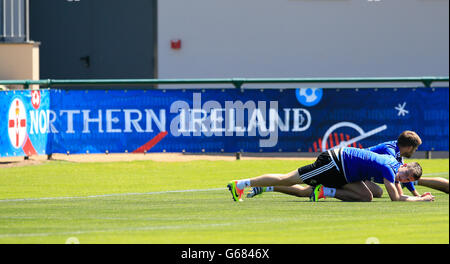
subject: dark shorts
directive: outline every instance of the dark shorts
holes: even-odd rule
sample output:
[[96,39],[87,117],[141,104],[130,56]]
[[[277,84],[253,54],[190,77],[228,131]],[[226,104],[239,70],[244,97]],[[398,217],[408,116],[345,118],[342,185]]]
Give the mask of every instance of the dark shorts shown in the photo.
[[298,170],[300,177],[304,183],[309,185],[314,186],[321,184],[327,187],[335,188],[339,188],[347,184],[345,177],[339,168],[336,162],[335,163],[330,155],[336,155],[329,151],[325,151],[327,152],[322,152],[314,163],[300,168]]

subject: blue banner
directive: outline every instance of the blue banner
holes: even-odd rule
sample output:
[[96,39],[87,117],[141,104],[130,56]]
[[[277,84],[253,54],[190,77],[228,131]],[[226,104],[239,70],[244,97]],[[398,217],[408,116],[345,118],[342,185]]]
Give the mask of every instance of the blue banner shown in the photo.
[[[36,109],[32,104],[30,91],[0,93],[0,102],[8,107],[0,112],[3,121],[0,156],[23,155],[27,150],[26,135],[38,153],[71,153],[176,152],[316,152],[339,146],[367,147],[389,140],[395,140],[403,130],[414,130],[421,136],[423,143],[418,150],[449,150],[448,116],[449,88],[444,88],[322,89],[318,88],[246,90],[233,89],[177,90],[40,90],[40,106]],[[26,133],[20,131],[24,130],[22,111],[26,113]],[[19,101],[19,115],[13,116],[19,99],[24,109]]]
[[25,91],[10,91],[0,92],[0,123],[0,157],[38,155],[47,153],[48,122],[50,93],[48,90],[29,90]]

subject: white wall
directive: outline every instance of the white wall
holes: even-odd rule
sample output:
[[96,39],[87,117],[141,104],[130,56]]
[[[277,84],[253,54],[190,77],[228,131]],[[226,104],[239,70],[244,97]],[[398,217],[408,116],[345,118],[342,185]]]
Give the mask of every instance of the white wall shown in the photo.
[[[158,2],[158,78],[220,78],[243,77],[318,77],[449,76],[449,0],[381,0],[377,1],[359,0],[163,0]],[[170,39],[182,39],[182,50],[171,50]]]

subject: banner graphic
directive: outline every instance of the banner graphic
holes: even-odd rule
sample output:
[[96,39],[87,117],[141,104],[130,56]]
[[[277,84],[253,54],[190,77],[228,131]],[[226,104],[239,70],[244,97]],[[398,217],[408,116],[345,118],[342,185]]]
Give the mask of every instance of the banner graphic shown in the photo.
[[433,150],[449,151],[448,114],[449,88],[439,88],[328,89],[314,88],[290,89],[241,89],[139,90],[50,90],[11,92],[0,92],[0,101],[3,107],[0,111],[1,156],[18,156],[30,154],[75,153],[176,152],[318,152],[340,146],[367,147],[386,141],[395,140],[403,130],[415,130],[424,140],[418,151]]

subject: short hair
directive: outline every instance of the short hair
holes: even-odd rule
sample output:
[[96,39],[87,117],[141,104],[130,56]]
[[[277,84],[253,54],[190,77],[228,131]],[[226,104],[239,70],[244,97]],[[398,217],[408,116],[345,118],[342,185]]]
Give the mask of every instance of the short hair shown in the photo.
[[410,162],[412,163],[407,163],[407,167],[411,172],[412,170],[413,175],[412,175],[416,181],[419,180],[422,175],[422,168],[418,162]]
[[422,143],[422,141],[418,134],[413,131],[405,130],[407,131],[403,131],[399,136],[397,140],[398,145],[406,147],[411,146],[415,147],[415,148],[421,145]]

